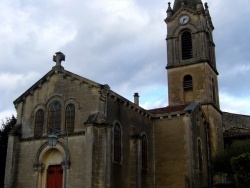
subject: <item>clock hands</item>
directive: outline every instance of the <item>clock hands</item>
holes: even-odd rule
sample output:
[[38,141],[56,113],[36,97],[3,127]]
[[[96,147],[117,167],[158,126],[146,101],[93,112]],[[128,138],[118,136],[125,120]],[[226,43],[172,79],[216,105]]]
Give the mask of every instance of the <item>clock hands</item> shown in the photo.
[[185,20],[188,18],[183,18],[182,21],[182,23],[185,23]]

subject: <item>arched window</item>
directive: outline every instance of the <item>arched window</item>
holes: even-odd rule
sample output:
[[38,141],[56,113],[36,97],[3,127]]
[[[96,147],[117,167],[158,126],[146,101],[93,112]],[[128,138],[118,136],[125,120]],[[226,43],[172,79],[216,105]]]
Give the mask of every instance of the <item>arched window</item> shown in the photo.
[[212,36],[208,33],[206,33],[207,43],[207,57],[211,66],[215,67],[215,63],[214,52],[214,46]]
[[183,86],[184,90],[191,89],[193,89],[193,85],[192,76],[190,75],[185,75],[183,81]]
[[121,138],[121,128],[119,124],[117,122],[114,126],[114,131],[113,146],[114,162],[116,162],[120,163],[121,161],[121,143],[122,145]]
[[69,104],[66,108],[65,123],[65,130],[69,132],[70,133],[74,132],[75,116],[75,106],[73,104]]
[[203,168],[202,169],[203,164],[202,159],[202,153],[201,142],[199,138],[198,141],[198,168],[201,172]]
[[60,130],[61,128],[61,106],[59,102],[57,101],[53,102],[49,107],[48,116],[48,132],[51,133],[53,132],[53,129]]
[[182,60],[190,59],[193,58],[193,54],[192,41],[192,37],[190,32],[186,31],[181,35],[181,42],[182,56]]
[[210,45],[211,41],[210,43],[210,37],[209,33],[206,33],[207,47],[207,56],[209,60],[210,63],[212,63],[211,60],[212,60],[211,55],[211,46],[210,48],[211,44]]
[[142,137],[142,146],[141,150],[142,154],[141,152],[142,162],[142,169],[147,169],[147,162],[148,158],[147,153],[147,138],[145,134],[143,134]]
[[34,135],[35,137],[39,137],[42,136],[43,132],[44,116],[44,110],[40,109],[36,112],[35,119],[35,124]]
[[215,85],[213,77],[212,79],[212,90],[213,100],[215,104],[216,102],[216,98]]

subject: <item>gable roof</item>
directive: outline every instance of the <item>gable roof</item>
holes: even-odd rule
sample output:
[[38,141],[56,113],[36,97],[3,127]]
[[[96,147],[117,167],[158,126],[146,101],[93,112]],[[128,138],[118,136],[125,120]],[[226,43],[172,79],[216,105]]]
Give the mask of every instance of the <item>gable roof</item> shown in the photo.
[[109,85],[105,84],[104,85],[93,81],[86,78],[78,75],[66,70],[64,70],[63,66],[59,65],[58,65],[56,66],[55,66],[46,74],[34,84],[27,90],[16,99],[13,103],[16,105],[22,101],[24,101],[26,97],[32,94],[34,90],[35,90],[48,80],[54,75],[60,73],[64,75],[65,77],[69,76],[73,79],[75,79],[88,84],[92,87],[100,88],[100,90],[104,89],[108,97],[114,99],[112,100],[117,101],[121,104],[128,107],[129,108],[131,108],[139,113],[144,116],[150,118],[152,114],[148,112],[148,111],[132,102],[115,92],[111,90],[110,89]]
[[36,89],[38,88],[44,83],[51,77],[56,74],[61,73],[66,76],[70,76],[74,79],[80,80],[80,81],[88,84],[95,87],[105,87],[109,89],[109,86],[107,85],[103,85],[99,83],[95,82],[84,77],[78,75],[66,70],[61,66],[54,66],[51,70],[40,79],[27,90],[22,94],[13,102],[14,104],[15,105],[22,101]]

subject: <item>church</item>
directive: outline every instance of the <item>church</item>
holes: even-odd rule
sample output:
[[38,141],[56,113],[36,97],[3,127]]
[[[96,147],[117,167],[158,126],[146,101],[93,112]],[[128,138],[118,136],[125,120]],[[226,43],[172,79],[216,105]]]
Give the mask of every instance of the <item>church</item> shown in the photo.
[[[207,3],[203,4],[201,0],[175,0],[173,7],[169,2],[165,22],[167,26],[167,66],[169,106],[155,109],[145,109],[140,106],[138,93],[134,93],[134,101],[130,101],[111,89],[108,84],[98,83],[64,69],[62,64],[66,57],[62,52],[58,52],[53,56],[53,60],[56,64],[40,79],[15,100],[14,104],[17,111],[17,123],[9,135],[5,177],[5,188],[99,188],[178,188],[209,187],[214,183],[211,175],[210,158],[220,149],[224,148],[223,130],[223,113],[219,108],[218,73],[216,65],[215,46],[213,39],[213,32],[214,28]],[[227,120],[232,116],[227,113]],[[228,130],[235,127],[227,126]],[[225,124],[230,124],[231,120]]]

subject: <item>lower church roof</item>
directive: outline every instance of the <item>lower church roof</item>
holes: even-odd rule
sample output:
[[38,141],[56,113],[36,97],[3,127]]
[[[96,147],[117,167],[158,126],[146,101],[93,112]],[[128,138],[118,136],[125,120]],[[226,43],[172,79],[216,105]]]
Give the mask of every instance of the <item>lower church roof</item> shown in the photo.
[[227,112],[223,112],[222,115],[223,137],[241,137],[250,136],[250,116],[238,114],[229,113]]
[[176,105],[174,106],[168,106],[166,107],[153,109],[149,110],[150,113],[155,114],[161,114],[175,112],[180,111],[184,111],[184,109],[189,105]]

